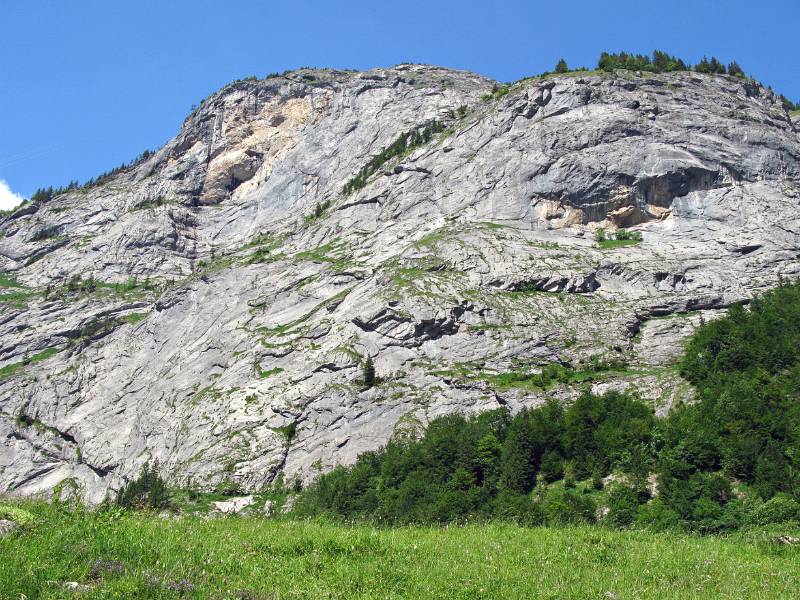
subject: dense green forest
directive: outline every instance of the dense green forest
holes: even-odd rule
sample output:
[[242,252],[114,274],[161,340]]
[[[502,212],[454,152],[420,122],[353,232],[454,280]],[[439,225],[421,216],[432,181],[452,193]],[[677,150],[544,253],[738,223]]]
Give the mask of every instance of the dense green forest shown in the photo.
[[752,301],[748,307],[734,305],[726,317],[700,326],[687,344],[679,373],[696,387],[697,402],[674,407],[667,418],[656,418],[651,408],[635,397],[615,392],[599,396],[584,392],[575,403],[565,407],[554,401],[512,416],[505,408],[470,417],[455,415],[433,420],[421,438],[394,439],[383,449],[361,455],[356,464],[322,475],[298,500],[296,512],[308,515],[325,514],[399,524],[459,521],[471,518],[505,518],[528,524],[592,522],[599,518],[612,526],[639,524],[659,528],[679,527],[705,532],[722,532],[745,525],[800,520],[800,284],[783,285]]

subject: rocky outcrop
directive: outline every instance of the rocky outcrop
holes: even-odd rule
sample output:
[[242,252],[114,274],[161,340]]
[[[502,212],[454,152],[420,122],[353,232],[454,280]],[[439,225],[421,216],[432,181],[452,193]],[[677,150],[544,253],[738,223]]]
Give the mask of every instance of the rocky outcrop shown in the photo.
[[[0,268],[4,271],[0,296],[0,491],[25,495],[71,485],[96,502],[155,460],[171,482],[201,487],[232,484],[251,492],[279,477],[307,479],[383,444],[394,435],[410,435],[438,415],[536,404],[553,395],[568,401],[581,387],[559,384],[547,390],[497,385],[496,373],[536,371],[553,362],[574,370],[596,369],[594,390],[635,388],[661,412],[692,393],[672,366],[683,341],[698,323],[800,271],[800,137],[772,92],[732,77],[693,74],[587,73],[525,80],[494,94],[495,83],[477,75],[434,67],[403,65],[364,73],[305,69],[269,79],[235,82],[204,101],[167,146],[98,186],[71,191],[40,205],[28,205],[0,221]],[[643,241],[598,247],[594,231],[620,227],[636,229]],[[368,390],[360,382],[362,361],[371,355],[381,382]]]

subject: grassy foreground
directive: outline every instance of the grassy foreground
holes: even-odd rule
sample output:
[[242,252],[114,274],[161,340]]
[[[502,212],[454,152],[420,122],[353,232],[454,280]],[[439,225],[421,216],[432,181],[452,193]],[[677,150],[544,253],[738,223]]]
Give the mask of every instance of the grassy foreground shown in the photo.
[[528,529],[506,524],[378,529],[365,525],[338,525],[317,521],[300,521],[247,517],[165,519],[155,515],[118,512],[69,511],[45,503],[19,504],[34,516],[34,522],[0,540],[0,598],[229,598],[252,599],[313,598],[688,598],[795,598],[800,588],[800,546],[776,543],[769,532],[740,533],[729,538],[637,531],[613,531],[593,526]]

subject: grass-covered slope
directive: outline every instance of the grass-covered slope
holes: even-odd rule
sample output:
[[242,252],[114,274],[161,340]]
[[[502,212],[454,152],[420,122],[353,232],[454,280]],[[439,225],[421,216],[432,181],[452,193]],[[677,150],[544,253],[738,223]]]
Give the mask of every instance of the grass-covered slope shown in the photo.
[[[554,528],[524,528],[505,524],[377,529],[364,525],[333,525],[315,521],[291,521],[239,517],[210,520],[194,517],[172,520],[145,513],[63,511],[49,504],[26,505],[36,520],[26,533],[0,539],[0,598],[213,598],[217,599],[360,598],[618,598],[789,598],[800,588],[800,552],[797,547],[776,542],[769,533],[749,534],[726,538],[635,531],[617,532],[593,526]],[[69,590],[69,581],[79,586]]]

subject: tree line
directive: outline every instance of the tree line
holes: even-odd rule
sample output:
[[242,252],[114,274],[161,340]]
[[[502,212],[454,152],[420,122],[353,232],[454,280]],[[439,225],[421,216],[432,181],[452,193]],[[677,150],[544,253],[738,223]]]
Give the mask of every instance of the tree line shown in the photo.
[[[609,72],[619,69],[652,72],[656,73],[686,71],[693,71],[701,73],[724,74],[745,78],[746,74],[740,65],[734,60],[726,65],[715,57],[708,58],[705,56],[694,66],[682,59],[659,50],[654,50],[652,56],[641,54],[628,53],[623,51],[616,53],[602,52],[597,63],[597,69]],[[575,70],[586,70],[585,66],[578,69],[570,69],[565,59],[561,57],[554,68],[554,73],[566,73]]]
[[109,181],[113,176],[130,168],[144,161],[153,156],[154,152],[149,150],[145,150],[129,163],[123,163],[119,166],[103,173],[86,181],[82,184],[75,180],[70,181],[66,186],[60,186],[56,187],[50,186],[36,189],[30,198],[30,202],[41,203],[46,202],[59,195],[82,188],[89,188],[101,185]]
[[[597,69],[608,72],[616,70],[628,70],[658,73],[686,71],[691,71],[707,74],[725,74],[745,79],[749,77],[737,61],[733,60],[726,65],[715,57],[709,58],[705,56],[696,64],[692,65],[682,59],[659,50],[654,50],[652,56],[641,54],[627,53],[623,51],[616,53],[602,52],[598,60]],[[588,70],[584,67],[572,70],[562,57],[557,63],[553,72],[559,74]],[[795,103],[782,94],[778,94],[779,99],[786,110],[791,112],[800,110],[800,103]]]

